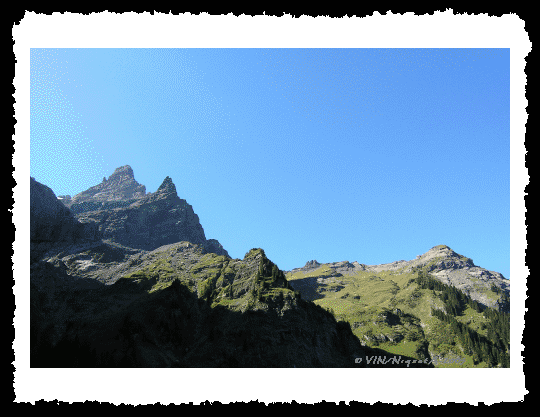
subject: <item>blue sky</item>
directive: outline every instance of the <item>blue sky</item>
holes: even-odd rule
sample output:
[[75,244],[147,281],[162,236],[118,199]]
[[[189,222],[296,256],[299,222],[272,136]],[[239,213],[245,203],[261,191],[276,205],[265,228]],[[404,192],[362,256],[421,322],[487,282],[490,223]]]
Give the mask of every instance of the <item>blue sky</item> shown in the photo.
[[260,246],[283,271],[304,265],[310,259],[327,262],[348,260],[371,264],[413,259],[438,244],[445,244],[484,268],[510,275],[510,49],[30,49],[30,174],[58,194],[77,194],[111,175],[116,167],[128,164],[134,169],[135,179],[153,193],[167,175],[174,180],[179,196],[194,207],[208,238],[218,239],[233,258],[242,258],[249,249]]

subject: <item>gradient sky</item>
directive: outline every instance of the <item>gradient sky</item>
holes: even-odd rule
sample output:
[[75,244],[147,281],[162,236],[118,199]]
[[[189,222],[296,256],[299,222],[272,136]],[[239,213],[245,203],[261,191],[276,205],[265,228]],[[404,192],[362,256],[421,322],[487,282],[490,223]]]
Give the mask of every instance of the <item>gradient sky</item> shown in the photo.
[[510,49],[31,49],[30,140],[30,174],[57,194],[77,194],[111,175],[116,167],[128,164],[134,169],[135,179],[153,193],[167,175],[171,177],[181,198],[186,199],[198,215],[207,238],[217,238],[233,258],[241,258],[252,248],[260,246],[279,268],[287,271],[315,258],[319,262],[355,261],[376,264],[411,259],[442,243],[483,267],[510,277]]

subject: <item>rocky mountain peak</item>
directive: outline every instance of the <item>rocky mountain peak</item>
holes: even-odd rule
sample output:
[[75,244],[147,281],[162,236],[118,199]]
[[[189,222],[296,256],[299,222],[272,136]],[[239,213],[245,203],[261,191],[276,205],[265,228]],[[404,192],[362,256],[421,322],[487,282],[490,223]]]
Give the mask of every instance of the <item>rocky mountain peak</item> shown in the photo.
[[104,238],[128,247],[148,250],[152,250],[160,246],[182,241],[187,241],[204,246],[210,252],[228,256],[227,252],[216,239],[207,240],[197,215],[187,201],[179,198],[175,185],[168,175],[156,191],[147,195],[145,186],[140,184],[134,179],[133,170],[128,164],[115,169],[112,175],[99,184],[77,195],[71,200],[59,200],[70,208],[81,222],[97,224]]
[[70,207],[76,204],[87,202],[121,201],[141,198],[146,195],[146,187],[140,184],[135,180],[133,170],[129,165],[125,165],[116,169],[108,179],[104,177],[101,183],[86,190],[76,195],[71,200],[67,200],[63,203]]
[[173,194],[177,195],[176,187],[175,186],[172,180],[169,176],[167,176],[159,187],[156,193],[163,194]]
[[112,175],[109,177],[109,181],[114,181],[118,180],[121,181],[130,180],[134,180],[134,176],[133,169],[128,165],[124,165],[124,166],[116,168]]
[[431,253],[435,253],[439,255],[440,256],[455,256],[456,254],[451,248],[445,245],[437,245],[429,250],[426,254]]
[[463,256],[459,254],[454,251],[449,247],[445,245],[437,245],[422,255],[419,255],[414,261],[424,265],[432,262],[435,260],[445,263],[452,262],[456,262],[461,265],[462,264],[466,265],[471,267],[474,266],[472,259]]
[[320,266],[320,263],[315,260],[311,260],[307,262],[306,261],[305,268],[312,268]]
[[110,177],[100,185],[103,185],[102,190],[94,195],[94,199],[107,200],[125,200],[144,197],[146,194],[146,187],[138,183],[135,179],[133,169],[128,165],[117,168]]

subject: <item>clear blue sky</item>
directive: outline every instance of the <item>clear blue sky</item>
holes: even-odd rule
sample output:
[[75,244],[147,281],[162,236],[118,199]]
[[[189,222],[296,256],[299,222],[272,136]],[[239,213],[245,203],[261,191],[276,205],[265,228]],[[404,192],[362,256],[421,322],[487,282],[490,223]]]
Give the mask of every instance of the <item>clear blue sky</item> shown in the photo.
[[320,262],[351,261],[374,264],[411,259],[442,243],[484,267],[510,277],[510,49],[31,49],[30,174],[58,194],[75,195],[111,175],[115,168],[128,164],[134,169],[135,179],[153,193],[167,175],[174,180],[179,196],[194,207],[208,238],[218,239],[233,258],[242,258],[249,249],[260,246],[283,271],[299,267],[312,258]]

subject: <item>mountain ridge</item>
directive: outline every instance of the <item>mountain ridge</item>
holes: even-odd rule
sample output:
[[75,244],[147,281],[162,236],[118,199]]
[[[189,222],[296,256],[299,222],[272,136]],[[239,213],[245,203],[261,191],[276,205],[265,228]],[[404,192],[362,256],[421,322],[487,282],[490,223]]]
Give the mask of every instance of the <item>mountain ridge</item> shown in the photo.
[[129,164],[116,169],[108,179],[104,178],[102,183],[92,187],[72,197],[66,196],[58,200],[74,212],[76,219],[83,224],[96,224],[103,239],[108,240],[130,247],[146,250],[152,250],[160,246],[185,240],[198,244],[206,245],[208,249],[228,256],[227,252],[216,239],[207,239],[199,219],[192,206],[178,196],[176,186],[168,175],[154,193],[146,193],[146,187],[135,181],[133,171]]
[[[304,267],[295,268],[284,272],[288,275],[293,275],[298,272],[311,273],[322,267],[328,267],[335,276],[346,275],[353,275],[364,271],[376,273],[386,271],[390,271],[407,273],[418,269],[422,269],[430,273],[437,279],[446,284],[451,285],[463,291],[472,298],[486,306],[509,311],[509,307],[498,303],[499,300],[493,300],[482,294],[478,287],[489,287],[493,285],[503,292],[510,293],[510,281],[501,274],[475,265],[472,259],[458,254],[446,245],[436,245],[423,254],[410,261],[401,260],[383,264],[371,265],[362,264],[356,261],[352,262],[346,261],[327,263],[322,264],[314,260],[308,261]],[[470,283],[471,278],[479,282],[477,288]]]

